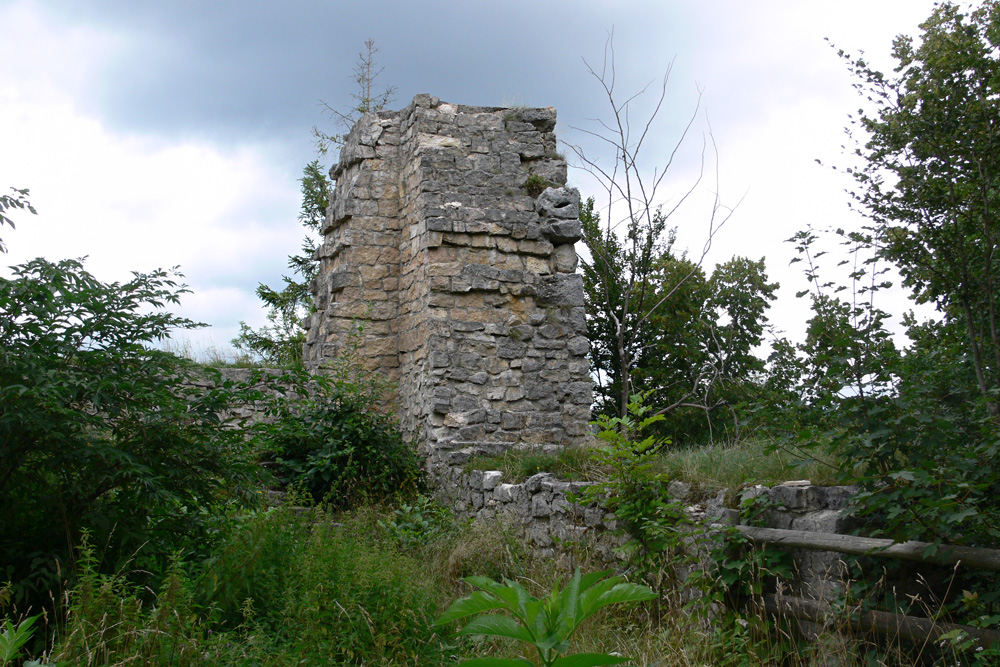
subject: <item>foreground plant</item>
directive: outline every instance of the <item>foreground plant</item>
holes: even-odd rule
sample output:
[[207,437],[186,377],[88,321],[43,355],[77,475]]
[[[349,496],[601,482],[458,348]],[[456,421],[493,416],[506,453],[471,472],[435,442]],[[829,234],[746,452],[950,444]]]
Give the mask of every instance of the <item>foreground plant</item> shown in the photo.
[[34,631],[33,625],[40,615],[26,618],[15,624],[8,618],[0,627],[0,667],[6,666],[19,658],[22,646],[30,640]]
[[[480,635],[513,638],[535,647],[544,667],[597,667],[628,662],[629,658],[610,654],[584,653],[565,655],[570,645],[570,638],[583,621],[602,608],[614,604],[643,601],[653,599],[656,595],[649,587],[624,582],[620,576],[607,577],[607,571],[583,575],[578,568],[569,584],[562,590],[555,588],[546,599],[532,597],[519,583],[504,579],[504,585],[486,577],[466,577],[466,582],[480,589],[469,596],[455,602],[437,621],[439,625],[491,610],[504,610],[512,616],[488,614],[478,616],[458,631],[458,635]],[[464,661],[459,667],[520,667],[534,664],[525,658],[512,659],[485,657]]]

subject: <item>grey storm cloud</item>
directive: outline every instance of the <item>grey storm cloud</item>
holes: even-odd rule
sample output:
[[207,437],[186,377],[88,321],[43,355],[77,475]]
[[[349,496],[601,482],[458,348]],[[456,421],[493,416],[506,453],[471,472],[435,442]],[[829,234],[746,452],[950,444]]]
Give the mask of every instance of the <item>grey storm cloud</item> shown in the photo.
[[[515,2],[270,2],[173,0],[169,2],[42,0],[59,21],[97,25],[128,35],[127,46],[104,70],[84,103],[118,129],[172,136],[195,136],[221,142],[307,140],[312,125],[332,125],[321,110],[320,99],[339,109],[350,103],[352,69],[365,39],[374,38],[380,50],[379,59],[385,70],[381,83],[398,87],[397,106],[405,105],[414,94],[428,92],[451,102],[488,105],[514,104],[551,105],[582,119],[600,114],[600,97],[580,58],[600,61],[605,35],[617,24],[622,61],[646,62],[644,77],[656,76],[672,55],[661,50],[668,40],[677,48],[677,22],[660,3],[646,3],[644,11],[627,14],[618,3]],[[618,75],[633,86],[646,83],[625,70]],[[632,53],[639,43],[645,44],[640,54]]]

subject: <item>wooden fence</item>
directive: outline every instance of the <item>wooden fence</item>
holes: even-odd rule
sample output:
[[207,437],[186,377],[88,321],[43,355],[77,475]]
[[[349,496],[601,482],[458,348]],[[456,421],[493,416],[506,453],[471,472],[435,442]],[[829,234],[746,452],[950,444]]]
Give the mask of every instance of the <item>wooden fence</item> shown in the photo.
[[[977,569],[1000,571],[1000,550],[944,545],[913,541],[895,544],[892,540],[835,534],[743,526],[737,527],[751,542],[784,547],[828,551],[879,558],[888,558],[940,565],[960,565]],[[826,603],[787,595],[771,595],[764,598],[764,609],[771,614],[811,622],[823,622],[833,617],[853,630],[901,637],[915,643],[936,642],[945,634],[960,630],[973,640],[970,649],[1000,646],[1000,632],[898,613],[871,611],[859,612],[846,617]]]

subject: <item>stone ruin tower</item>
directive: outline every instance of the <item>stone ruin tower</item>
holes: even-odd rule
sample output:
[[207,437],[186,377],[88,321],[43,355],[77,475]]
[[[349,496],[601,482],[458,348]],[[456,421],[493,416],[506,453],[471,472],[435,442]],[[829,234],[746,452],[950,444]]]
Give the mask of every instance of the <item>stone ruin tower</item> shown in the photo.
[[592,398],[582,277],[574,272],[579,262],[573,245],[581,237],[578,191],[566,188],[567,164],[556,151],[555,110],[551,108],[492,108],[449,104],[420,94],[404,110],[364,115],[353,128],[331,173],[337,185],[323,229],[320,272],[314,284],[316,311],[309,319],[304,357],[313,372],[343,351],[354,333],[359,360],[368,371],[382,373],[397,384],[396,407],[405,437],[416,438],[431,470],[464,462],[472,452],[495,452],[522,445],[563,446],[580,443],[586,436]]

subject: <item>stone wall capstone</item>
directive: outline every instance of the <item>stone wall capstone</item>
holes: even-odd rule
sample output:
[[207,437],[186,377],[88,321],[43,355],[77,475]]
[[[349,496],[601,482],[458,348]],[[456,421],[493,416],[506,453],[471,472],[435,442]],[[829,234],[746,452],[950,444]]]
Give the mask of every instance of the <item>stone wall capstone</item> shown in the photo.
[[397,382],[395,405],[405,437],[416,439],[432,473],[441,472],[479,452],[495,453],[518,445],[568,446],[585,442],[592,398],[583,289],[574,243],[581,237],[578,191],[566,187],[567,165],[556,149],[556,111],[551,108],[495,108],[451,104],[420,94],[403,110],[365,114],[350,132],[331,177],[337,182],[317,254],[321,267],[313,286],[316,311],[306,322],[305,364],[315,372],[352,347],[363,367]]

